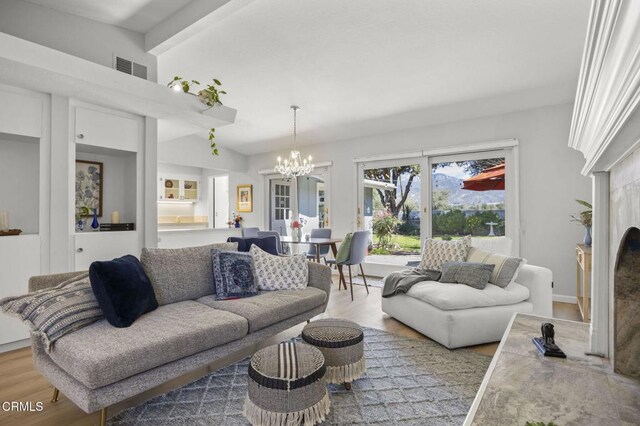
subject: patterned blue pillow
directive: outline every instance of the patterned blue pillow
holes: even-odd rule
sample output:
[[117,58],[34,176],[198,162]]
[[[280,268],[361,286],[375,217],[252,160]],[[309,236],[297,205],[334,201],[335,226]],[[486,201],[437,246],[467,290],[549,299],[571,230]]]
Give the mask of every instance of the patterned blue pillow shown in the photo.
[[248,253],[211,249],[214,282],[216,290],[215,296],[217,300],[222,300],[249,297],[258,294],[253,275],[253,263],[252,256]]

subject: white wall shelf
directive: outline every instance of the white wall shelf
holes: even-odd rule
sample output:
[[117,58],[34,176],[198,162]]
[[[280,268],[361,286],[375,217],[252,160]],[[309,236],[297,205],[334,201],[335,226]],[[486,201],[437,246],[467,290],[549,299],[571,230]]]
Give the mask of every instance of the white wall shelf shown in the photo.
[[38,91],[72,98],[139,115],[178,122],[187,125],[183,134],[194,133],[198,130],[220,127],[234,123],[237,110],[224,106],[219,106],[209,109],[195,97],[176,92],[163,85],[130,76],[110,68],[22,39],[0,32],[0,73],[3,83]]

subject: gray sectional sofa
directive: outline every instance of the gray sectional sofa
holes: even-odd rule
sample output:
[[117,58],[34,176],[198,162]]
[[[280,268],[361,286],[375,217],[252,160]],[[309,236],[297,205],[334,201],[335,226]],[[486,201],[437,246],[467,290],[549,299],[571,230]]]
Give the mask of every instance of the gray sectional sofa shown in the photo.
[[[306,289],[266,292],[250,298],[222,301],[216,301],[211,291],[201,285],[210,278],[211,268],[205,269],[206,260],[203,256],[210,251],[210,247],[175,250],[173,262],[182,263],[181,255],[186,255],[192,267],[188,272],[171,269],[152,252],[143,252],[141,259],[152,281],[160,306],[155,310],[142,316],[127,328],[114,328],[105,319],[61,337],[47,353],[39,337],[31,338],[35,368],[48,379],[52,385],[87,413],[102,410],[100,422],[106,422],[106,407],[132,397],[263,340],[311,318],[325,311],[331,288],[331,273],[329,267],[309,262],[308,285]],[[30,278],[29,292],[54,286],[80,273],[64,273]],[[173,281],[176,292],[165,286]]]

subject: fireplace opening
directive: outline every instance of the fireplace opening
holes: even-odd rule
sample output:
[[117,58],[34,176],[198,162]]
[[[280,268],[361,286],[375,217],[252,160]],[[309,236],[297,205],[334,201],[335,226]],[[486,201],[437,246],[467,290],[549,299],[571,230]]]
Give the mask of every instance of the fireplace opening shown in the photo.
[[625,234],[618,249],[614,279],[614,357],[613,364],[615,373],[640,378],[640,316],[637,312],[640,312],[640,229],[632,227]]

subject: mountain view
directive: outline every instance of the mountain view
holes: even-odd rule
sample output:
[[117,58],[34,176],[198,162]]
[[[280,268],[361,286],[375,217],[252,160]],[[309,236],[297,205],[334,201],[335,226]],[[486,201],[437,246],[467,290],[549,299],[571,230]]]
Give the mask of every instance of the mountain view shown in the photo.
[[[463,180],[455,177],[440,173],[434,173],[432,177],[435,192],[442,190],[449,192],[448,200],[450,205],[455,206],[463,206],[478,205],[496,203],[504,203],[504,191],[500,190],[490,191],[474,191],[462,189]],[[420,196],[421,184],[420,177],[416,176],[413,181],[410,192],[409,197],[415,201],[420,206]],[[398,188],[405,185],[410,174],[403,174],[398,182]]]

